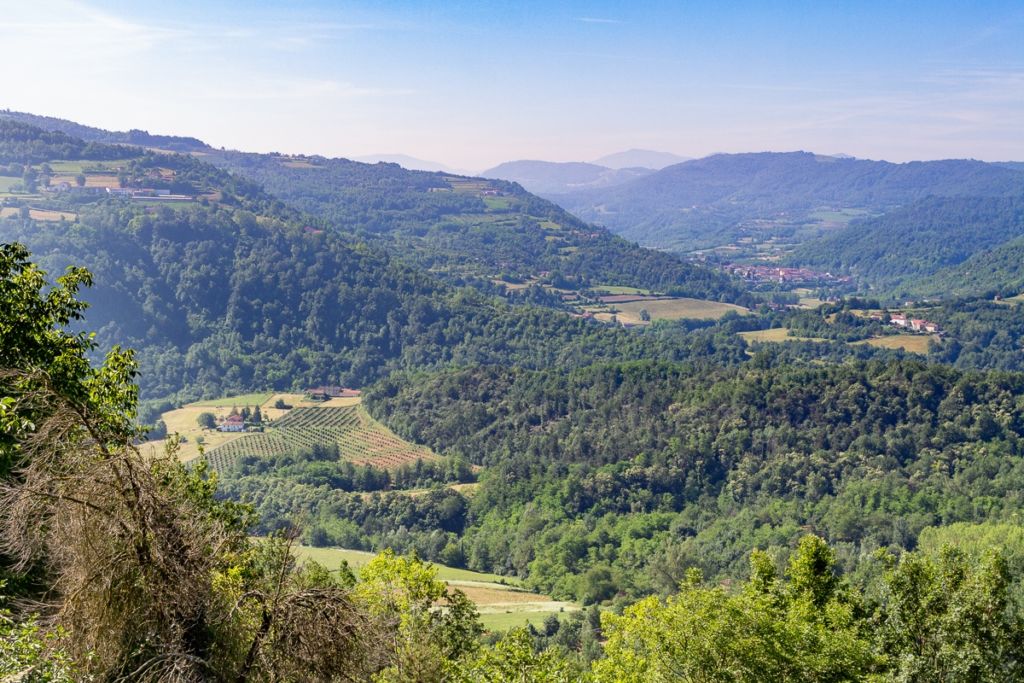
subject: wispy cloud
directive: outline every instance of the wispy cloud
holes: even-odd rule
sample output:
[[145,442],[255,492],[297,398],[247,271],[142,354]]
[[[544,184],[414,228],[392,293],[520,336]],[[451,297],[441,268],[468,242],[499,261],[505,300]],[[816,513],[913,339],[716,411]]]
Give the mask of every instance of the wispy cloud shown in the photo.
[[620,20],[611,18],[606,18],[583,16],[585,17],[577,17],[576,20],[583,23],[600,24],[619,24],[624,23]]

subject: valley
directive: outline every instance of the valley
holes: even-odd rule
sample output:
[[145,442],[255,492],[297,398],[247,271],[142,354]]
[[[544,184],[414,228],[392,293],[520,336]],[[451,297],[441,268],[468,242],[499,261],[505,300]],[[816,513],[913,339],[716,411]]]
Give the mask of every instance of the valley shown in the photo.
[[[0,114],[0,225],[6,321],[0,359],[20,370],[1,376],[0,451],[12,491],[25,476],[24,496],[57,490],[32,505],[78,505],[79,495],[96,496],[103,505],[49,509],[53,520],[91,514],[83,538],[61,535],[57,561],[110,547],[105,566],[131,569],[124,586],[162,586],[154,611],[178,594],[144,558],[150,543],[162,543],[160,561],[195,579],[205,608],[249,639],[260,620],[352,614],[390,636],[366,651],[393,663],[406,655],[435,663],[459,643],[458,667],[521,641],[525,657],[544,657],[588,676],[615,662],[623,638],[652,633],[644,613],[676,623],[757,618],[813,636],[816,649],[837,631],[893,672],[906,650],[868,636],[876,618],[898,632],[906,562],[971,576],[992,570],[985,554],[1019,512],[1024,469],[1024,319],[1020,315],[1020,170],[981,162],[883,163],[807,154],[724,155],[680,163],[577,191],[575,214],[513,182],[310,155],[217,150],[193,139],[109,132],[64,122],[47,129]],[[981,600],[1019,600],[1022,574],[1015,564],[1003,582],[971,582]],[[931,542],[952,528],[972,550],[953,556]],[[54,453],[25,466],[20,453],[45,441]],[[287,609],[258,601],[275,594],[297,596]],[[51,415],[82,425],[70,439]],[[840,625],[822,622],[819,611],[848,615]],[[806,607],[818,580],[823,608]],[[25,503],[9,519],[37,509]]]

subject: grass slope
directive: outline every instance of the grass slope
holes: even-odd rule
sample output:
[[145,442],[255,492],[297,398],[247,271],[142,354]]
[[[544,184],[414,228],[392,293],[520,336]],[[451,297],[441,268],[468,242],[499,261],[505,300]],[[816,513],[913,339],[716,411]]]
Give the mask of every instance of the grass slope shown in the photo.
[[[463,591],[476,605],[485,628],[491,631],[501,631],[530,624],[539,625],[551,614],[565,614],[580,609],[577,604],[564,601],[556,601],[547,596],[525,590],[518,579],[487,573],[475,572],[434,563],[438,577],[449,585]],[[312,560],[335,572],[344,560],[358,577],[360,568],[366,564],[374,557],[376,553],[338,548],[319,548],[297,544],[293,550],[300,562]]]

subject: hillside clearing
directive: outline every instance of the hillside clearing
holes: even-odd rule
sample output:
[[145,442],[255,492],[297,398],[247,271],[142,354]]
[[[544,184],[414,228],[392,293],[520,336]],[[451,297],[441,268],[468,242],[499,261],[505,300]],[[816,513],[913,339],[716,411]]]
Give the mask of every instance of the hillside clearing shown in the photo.
[[738,305],[684,297],[667,299],[639,301],[612,304],[606,309],[595,313],[596,319],[609,321],[614,314],[618,323],[637,325],[646,324],[640,313],[646,309],[651,321],[664,320],[699,319],[718,319],[731,312],[744,315],[749,313],[748,309]]
[[797,341],[824,342],[829,340],[822,338],[818,338],[795,336],[789,336],[789,328],[771,328],[771,329],[740,332],[737,334],[749,343],[757,342],[774,343]]
[[[438,578],[450,586],[462,590],[476,606],[484,627],[490,631],[502,631],[531,624],[538,626],[552,614],[564,616],[581,608],[577,603],[553,600],[549,597],[523,589],[518,579],[446,566],[434,563]],[[375,557],[375,553],[337,548],[317,548],[298,544],[292,549],[299,561],[312,560],[332,571],[337,571],[343,561],[347,561],[350,569],[358,576],[359,569]]]
[[919,335],[900,334],[877,337],[859,342],[853,342],[856,344],[866,344],[877,348],[894,349],[902,349],[909,352],[924,355],[928,354],[928,348],[929,342],[933,340],[937,342],[939,339],[938,335]]

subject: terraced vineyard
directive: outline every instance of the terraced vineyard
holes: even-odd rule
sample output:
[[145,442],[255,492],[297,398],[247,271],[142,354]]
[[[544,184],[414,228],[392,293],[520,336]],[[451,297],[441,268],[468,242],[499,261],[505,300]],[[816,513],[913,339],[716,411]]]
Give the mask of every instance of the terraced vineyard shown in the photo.
[[205,457],[213,469],[227,468],[239,457],[250,455],[265,457],[287,453],[298,448],[337,444],[343,458],[357,464],[393,469],[418,459],[433,459],[437,457],[428,449],[405,442],[374,420],[359,406],[339,407],[305,407],[295,408],[274,422],[265,432],[248,434],[210,450]]

